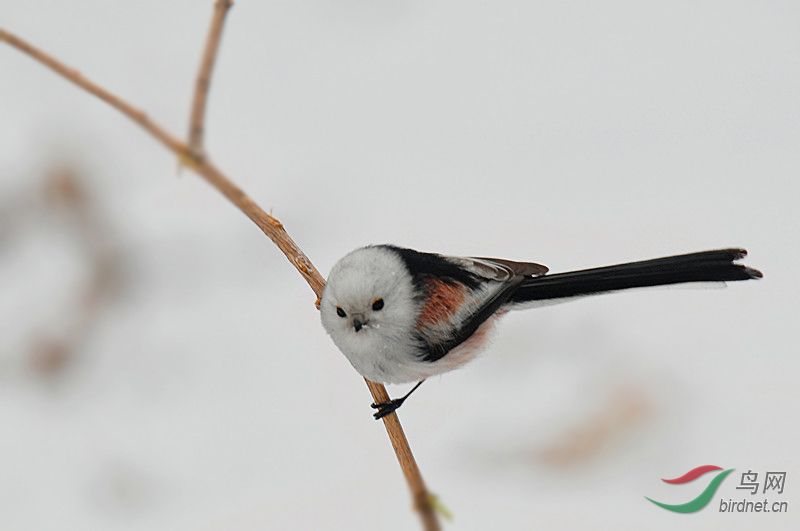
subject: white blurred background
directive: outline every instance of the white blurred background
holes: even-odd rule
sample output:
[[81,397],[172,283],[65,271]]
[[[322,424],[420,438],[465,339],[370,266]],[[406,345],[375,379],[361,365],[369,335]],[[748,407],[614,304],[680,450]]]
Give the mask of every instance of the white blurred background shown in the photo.
[[[720,290],[664,289],[604,296],[508,316],[488,353],[467,368],[427,382],[399,412],[426,481],[455,516],[448,529],[798,529],[800,483],[798,404],[798,198],[800,170],[800,6],[795,2],[588,2],[400,0],[238,1],[229,15],[211,94],[207,141],[213,158],[264,207],[277,215],[323,273],[346,251],[365,244],[389,242],[437,252],[536,260],[560,271],[725,246],[743,246],[766,278]],[[274,246],[238,211],[190,172],[176,173],[177,160],[120,115],[5,45],[0,50],[0,529],[16,530],[417,529],[408,492],[381,424],[372,420],[368,390],[320,328],[313,294]],[[185,132],[191,91],[212,1],[116,2],[3,1],[0,23],[134,102],[178,134]],[[658,481],[708,463],[737,470],[714,497],[745,499],[748,492],[735,489],[740,471],[786,470],[787,514],[719,514],[715,504],[691,516],[656,509],[643,496],[678,504],[698,495],[704,481],[676,488]]]

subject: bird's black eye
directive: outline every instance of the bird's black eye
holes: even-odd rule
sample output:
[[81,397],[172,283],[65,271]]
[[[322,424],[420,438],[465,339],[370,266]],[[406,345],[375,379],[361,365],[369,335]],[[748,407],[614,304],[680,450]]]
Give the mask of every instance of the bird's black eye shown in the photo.
[[337,315],[342,318],[345,318],[347,315],[345,311],[340,307],[337,306],[336,309]]
[[378,298],[380,299],[375,300],[372,305],[372,309],[373,311],[377,311],[381,310],[384,306],[384,301],[382,298]]

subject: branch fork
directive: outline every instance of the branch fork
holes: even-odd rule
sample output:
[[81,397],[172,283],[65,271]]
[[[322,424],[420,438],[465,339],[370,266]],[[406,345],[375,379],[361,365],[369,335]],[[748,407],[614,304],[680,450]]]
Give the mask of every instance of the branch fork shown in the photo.
[[[233,4],[232,0],[216,0],[196,80],[191,109],[187,142],[183,141],[153,120],[143,111],[110,91],[86,78],[82,74],[12,33],[0,28],[0,40],[30,57],[72,83],[102,100],[137,124],[178,157],[179,162],[206,180],[258,226],[279,248],[310,286],[319,301],[326,282],[312,263],[292,239],[280,221],[266,212],[209,160],[204,148],[205,114],[212,76],[226,15]],[[393,411],[382,419],[389,438],[410,490],[414,507],[418,512],[424,529],[428,531],[440,530],[433,497],[427,490],[397,415]],[[375,403],[389,402],[389,397],[384,385],[365,380]]]

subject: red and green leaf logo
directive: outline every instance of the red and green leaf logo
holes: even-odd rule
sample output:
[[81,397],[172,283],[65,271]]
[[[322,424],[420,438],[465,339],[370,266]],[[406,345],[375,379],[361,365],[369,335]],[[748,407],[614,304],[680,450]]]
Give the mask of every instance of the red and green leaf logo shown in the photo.
[[658,506],[670,511],[680,513],[691,513],[696,512],[708,505],[720,485],[724,480],[734,469],[730,469],[724,470],[720,467],[713,465],[702,465],[691,470],[676,478],[670,479],[662,479],[665,483],[679,485],[689,483],[710,472],[719,471],[702,492],[695,498],[690,501],[683,504],[668,504],[657,501],[646,496],[646,499]]

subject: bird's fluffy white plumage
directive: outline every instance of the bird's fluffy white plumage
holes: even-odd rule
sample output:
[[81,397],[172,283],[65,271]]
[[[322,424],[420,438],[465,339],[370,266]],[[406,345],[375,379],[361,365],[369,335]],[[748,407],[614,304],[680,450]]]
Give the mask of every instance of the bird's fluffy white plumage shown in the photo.
[[[380,247],[367,247],[353,251],[337,262],[330,274],[322,297],[320,309],[322,324],[336,345],[345,355],[356,370],[368,379],[378,382],[413,381],[417,376],[404,377],[414,373],[413,365],[419,363],[411,353],[416,349],[412,332],[415,325],[420,302],[416,300],[412,278],[400,258],[390,250]],[[363,317],[364,327],[359,333],[354,330],[353,319],[358,316]],[[377,298],[382,298],[386,305],[379,311],[372,311],[372,305]],[[346,318],[340,317],[337,313],[337,306],[346,312]]]

